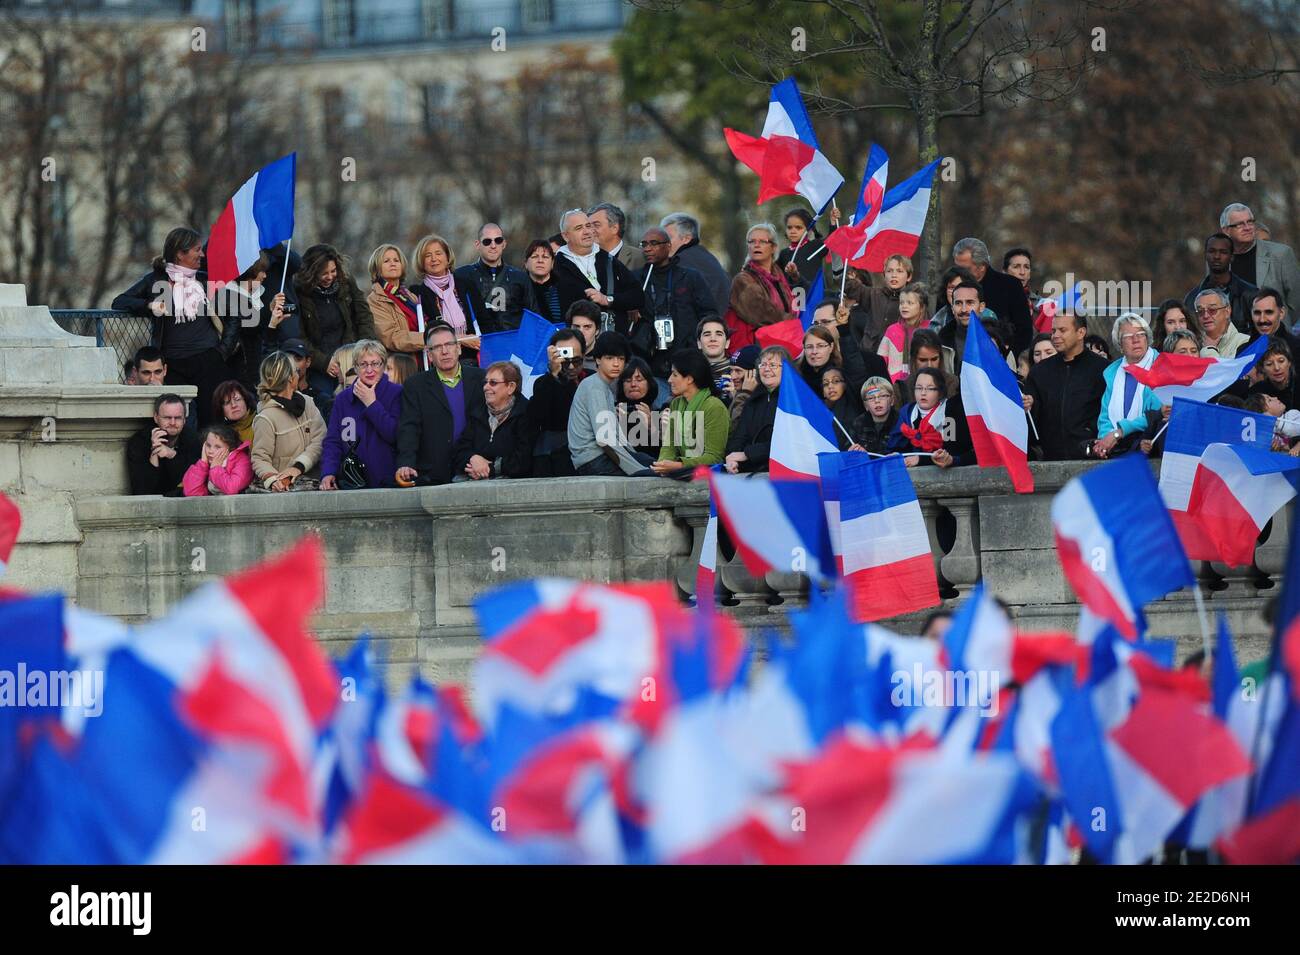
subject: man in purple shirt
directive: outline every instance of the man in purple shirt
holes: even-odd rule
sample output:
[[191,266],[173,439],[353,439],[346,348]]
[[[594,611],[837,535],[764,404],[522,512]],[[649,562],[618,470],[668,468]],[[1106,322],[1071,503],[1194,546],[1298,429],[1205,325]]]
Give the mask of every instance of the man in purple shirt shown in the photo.
[[395,480],[400,484],[436,485],[450,483],[453,476],[454,446],[472,417],[486,425],[487,412],[483,389],[483,372],[480,368],[461,366],[460,345],[451,326],[439,321],[427,329],[425,341],[430,370],[418,374],[404,382],[398,432]]

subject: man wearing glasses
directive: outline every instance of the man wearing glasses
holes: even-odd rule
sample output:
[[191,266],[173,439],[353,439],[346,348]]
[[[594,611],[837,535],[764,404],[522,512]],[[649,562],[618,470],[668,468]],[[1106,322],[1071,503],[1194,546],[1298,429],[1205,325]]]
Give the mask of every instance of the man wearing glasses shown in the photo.
[[649,361],[653,374],[666,384],[671,356],[682,349],[695,347],[696,331],[701,321],[718,315],[708,286],[700,273],[681,264],[671,251],[671,242],[665,229],[654,227],[646,230],[639,244],[647,263],[633,275],[644,291],[645,309],[634,333],[628,336],[633,350]]
[[567,211],[561,216],[560,229],[566,243],[557,253],[552,274],[557,290],[561,312],[566,314],[575,301],[590,300],[602,310],[601,331],[627,331],[631,312],[640,312],[643,307],[643,295],[633,276],[623,263],[595,245],[595,227],[584,210],[579,208]]
[[403,386],[398,432],[395,480],[400,486],[448,484],[452,481],[455,446],[471,420],[487,428],[487,410],[484,393],[484,373],[480,368],[460,364],[460,347],[454,329],[444,322],[436,322],[426,331],[425,342],[430,369],[408,379]]
[[1196,295],[1194,313],[1204,332],[1204,343],[1201,353],[1202,357],[1214,357],[1222,360],[1235,357],[1238,351],[1249,344],[1249,337],[1237,329],[1229,319],[1231,308],[1228,294],[1220,288],[1209,288]]
[[[1231,238],[1233,245],[1232,273],[1260,288],[1270,287],[1280,290],[1289,316],[1294,316],[1300,306],[1300,265],[1293,250],[1285,244],[1267,241],[1250,208],[1242,203],[1230,203],[1220,215],[1220,229]],[[1291,319],[1286,325],[1291,328]]]
[[1233,240],[1223,233],[1216,233],[1205,240],[1205,259],[1208,272],[1199,285],[1188,293],[1184,301],[1186,313],[1192,315],[1197,298],[1203,290],[1214,289],[1222,291],[1228,297],[1231,323],[1241,332],[1248,333],[1251,328],[1251,303],[1258,290],[1256,286],[1233,273]]
[[487,223],[481,227],[475,245],[478,261],[454,269],[454,279],[458,288],[468,283],[476,286],[487,308],[495,313],[499,329],[503,331],[517,329],[521,322],[529,287],[527,275],[520,269],[504,263],[504,253],[507,241],[500,226],[495,223]]

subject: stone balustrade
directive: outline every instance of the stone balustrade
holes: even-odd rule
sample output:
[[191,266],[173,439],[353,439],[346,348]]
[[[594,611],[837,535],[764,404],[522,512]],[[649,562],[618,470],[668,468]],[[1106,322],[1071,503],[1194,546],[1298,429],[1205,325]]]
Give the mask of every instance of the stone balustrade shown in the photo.
[[[83,538],[77,549],[76,598],[81,605],[134,622],[159,615],[195,587],[243,568],[292,544],[304,531],[320,534],[328,559],[326,601],[315,621],[316,632],[332,653],[342,653],[358,632],[370,631],[390,664],[416,664],[432,679],[462,678],[479,645],[470,604],[477,593],[501,582],[550,574],[606,582],[672,579],[683,599],[691,599],[708,510],[706,487],[656,479],[574,478],[553,480],[465,483],[437,488],[199,498],[115,497],[81,500],[75,504],[75,522]],[[1036,493],[1016,496],[1000,470],[914,471],[945,606],[953,607],[981,578],[1007,602],[1025,630],[1073,629],[1079,611],[1057,562],[1050,522],[1050,499],[1062,484],[1087,464],[1033,464]],[[1209,610],[1226,613],[1245,659],[1264,654],[1267,630],[1261,611],[1277,588],[1286,553],[1286,521],[1277,521],[1257,550],[1255,564],[1244,571],[1204,563],[1197,569]],[[808,579],[795,573],[771,573],[755,579],[737,559],[718,563],[718,600],[752,631],[782,626],[783,612],[806,602]],[[1200,629],[1192,595],[1186,591],[1150,605],[1147,614],[1153,633],[1179,637],[1186,651],[1200,645]],[[917,631],[924,613],[885,622],[901,632]]]

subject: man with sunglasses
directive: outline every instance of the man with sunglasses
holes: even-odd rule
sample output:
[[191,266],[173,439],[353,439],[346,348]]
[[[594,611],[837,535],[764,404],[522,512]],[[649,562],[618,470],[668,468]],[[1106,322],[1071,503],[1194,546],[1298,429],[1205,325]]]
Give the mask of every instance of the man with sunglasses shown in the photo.
[[713,299],[703,276],[697,270],[683,266],[671,250],[671,241],[665,229],[654,227],[646,230],[639,244],[647,263],[633,275],[644,292],[646,308],[629,337],[633,350],[650,363],[653,374],[666,385],[671,357],[680,349],[695,348],[696,330],[702,320],[719,317]]
[[1210,236],[1204,242],[1204,253],[1208,272],[1203,280],[1184,297],[1185,312],[1190,318],[1195,312],[1197,298],[1204,290],[1217,289],[1229,299],[1231,323],[1239,332],[1249,334],[1251,327],[1251,304],[1258,288],[1232,272],[1233,258],[1233,240],[1221,231]]
[[454,269],[454,280],[458,288],[470,283],[476,286],[487,308],[495,313],[499,331],[518,329],[521,322],[529,287],[528,278],[522,269],[506,264],[503,259],[507,241],[500,226],[495,223],[486,223],[480,228],[475,247],[478,257],[477,261]]
[[630,313],[643,311],[644,300],[642,291],[635,279],[623,263],[595,244],[596,229],[584,209],[576,208],[563,213],[560,220],[561,233],[566,243],[557,253],[552,274],[557,290],[561,312],[566,314],[575,301],[588,300],[594,302],[602,311],[601,331],[617,330],[626,333],[633,317]]

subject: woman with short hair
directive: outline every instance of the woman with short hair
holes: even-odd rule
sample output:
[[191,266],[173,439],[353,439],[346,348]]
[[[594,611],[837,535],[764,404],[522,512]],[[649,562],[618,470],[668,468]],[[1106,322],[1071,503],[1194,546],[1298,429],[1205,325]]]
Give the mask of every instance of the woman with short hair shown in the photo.
[[533,451],[536,435],[527,413],[529,402],[521,393],[523,382],[519,368],[510,361],[498,361],[485,368],[483,388],[487,413],[486,419],[470,418],[456,445],[453,454],[453,481],[476,480],[499,478],[525,478],[533,476]]
[[770,223],[760,223],[750,227],[746,235],[748,252],[746,264],[732,282],[728,309],[725,318],[729,334],[729,347],[732,353],[756,341],[756,331],[760,328],[796,317],[792,291],[782,270],[776,266],[777,231]]
[[[1158,353],[1151,346],[1151,330],[1145,318],[1133,311],[1119,315],[1112,328],[1112,339],[1120,355],[1103,370],[1105,385],[1097,425],[1097,438],[1092,445],[1093,455],[1099,458],[1112,457],[1136,447],[1150,423],[1149,413],[1162,413],[1162,403],[1153,390],[1135,379],[1127,370],[1131,364],[1149,370]],[[1166,405],[1163,409],[1166,417],[1168,413]]]
[[231,379],[221,383],[215,390],[213,395],[211,420],[234,428],[242,441],[251,444],[253,432],[252,426],[256,405],[256,397],[240,381]]
[[726,451],[725,466],[729,473],[767,472],[769,468],[770,448],[777,404],[784,364],[788,357],[784,347],[777,345],[764,348],[759,355],[757,363],[758,385],[731,429]]
[[529,278],[527,301],[527,308],[554,324],[561,324],[564,320],[558,289],[553,276],[555,255],[548,240],[534,239],[528,246],[524,255],[524,269]]
[[1249,394],[1262,394],[1274,397],[1280,401],[1286,410],[1300,409],[1300,391],[1297,387],[1297,378],[1294,365],[1294,358],[1288,345],[1282,340],[1274,338],[1269,343],[1256,367],[1263,376],[1250,387]]
[[372,315],[376,336],[389,353],[410,353],[419,359],[423,352],[423,342],[418,323],[417,296],[404,286],[409,267],[406,256],[397,245],[386,243],[377,247],[371,255],[367,266],[372,283],[366,299]]
[[396,441],[401,408],[402,387],[386,378],[385,367],[389,356],[385,347],[376,340],[363,340],[355,344],[351,361],[356,372],[355,380],[339,392],[334,401],[321,455],[321,490],[358,489],[347,481],[343,462],[352,451],[364,472],[365,486],[369,488],[392,487],[396,466]]
[[411,260],[416,283],[410,286],[422,309],[426,329],[438,321],[444,322],[452,328],[462,345],[461,364],[476,366],[481,335],[498,331],[494,313],[487,309],[475,284],[471,282],[458,284],[454,278],[455,256],[448,242],[442,236],[430,233],[422,237],[417,243]]
[[261,491],[315,490],[318,484],[315,474],[321,455],[326,426],[313,400],[298,390],[296,365],[292,356],[284,352],[275,352],[265,358],[260,365],[258,394],[261,399],[253,423],[252,464],[257,480],[251,487]]

